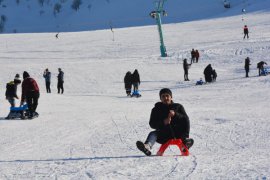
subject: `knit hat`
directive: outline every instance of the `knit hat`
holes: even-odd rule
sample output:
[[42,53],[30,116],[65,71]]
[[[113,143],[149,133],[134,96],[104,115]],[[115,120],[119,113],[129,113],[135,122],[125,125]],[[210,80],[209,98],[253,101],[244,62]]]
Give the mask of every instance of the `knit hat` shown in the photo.
[[20,76],[19,74],[16,74],[14,79],[14,83],[20,84],[21,83]]
[[30,77],[29,73],[25,71],[23,73],[23,79]]
[[159,94],[160,98],[162,94],[169,94],[172,98],[172,93],[170,89],[166,88],[164,88],[160,90]]

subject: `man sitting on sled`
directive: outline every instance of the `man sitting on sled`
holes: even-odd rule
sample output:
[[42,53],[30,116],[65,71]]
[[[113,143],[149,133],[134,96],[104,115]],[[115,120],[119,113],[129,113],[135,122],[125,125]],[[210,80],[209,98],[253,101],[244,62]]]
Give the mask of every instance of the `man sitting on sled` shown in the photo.
[[170,89],[166,88],[160,90],[159,94],[161,102],[157,102],[152,110],[149,124],[151,128],[155,129],[154,131],[150,132],[145,142],[137,141],[136,146],[137,144],[138,149],[147,155],[151,155],[151,149],[156,142],[163,144],[172,139],[181,139],[182,143],[189,149],[193,144],[193,139],[189,138],[190,124],[189,118],[185,111],[183,106],[180,104],[172,102],[172,93]]

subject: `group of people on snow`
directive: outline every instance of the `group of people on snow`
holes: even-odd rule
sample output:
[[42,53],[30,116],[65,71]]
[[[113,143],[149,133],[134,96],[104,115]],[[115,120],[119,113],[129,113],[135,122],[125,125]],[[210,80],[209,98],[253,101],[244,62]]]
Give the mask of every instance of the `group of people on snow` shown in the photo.
[[[257,63],[258,73],[259,76],[264,75],[266,75],[270,72],[267,72],[267,69],[265,69],[264,65],[268,65],[267,64],[265,61],[261,61]],[[250,59],[248,56],[245,60],[245,64],[244,66],[246,74],[246,77],[249,77],[249,72],[251,63],[250,65]]]
[[194,62],[198,63],[200,55],[198,50],[196,49],[197,50],[192,49],[191,52],[191,63],[189,64],[196,63]]
[[[17,89],[18,85],[22,83],[21,88],[22,91],[21,96],[20,107],[21,107],[25,104],[27,104],[29,115],[28,113],[28,118],[30,119],[38,115],[36,111],[38,105],[38,101],[40,94],[39,86],[34,78],[30,77],[29,73],[25,70],[23,73],[23,81],[20,80],[20,75],[16,73],[14,80],[7,83],[6,86],[6,90],[5,94],[6,98],[10,104],[12,110],[16,105],[14,100],[19,99],[19,98],[17,94]],[[64,72],[59,67],[58,71],[59,71],[58,77],[57,75],[58,80],[57,84],[58,92],[63,94],[64,90],[63,86],[64,80]],[[51,81],[51,72],[46,68],[43,74],[44,79],[45,77],[45,81],[46,89],[47,93],[51,93],[50,85]]]
[[[125,89],[126,91],[127,96],[131,96],[134,95],[139,96],[139,89],[140,81],[140,77],[139,73],[137,69],[136,68],[132,74],[129,70],[126,74],[124,78]],[[133,93],[131,93],[132,91],[132,85],[133,87]]]
[[[64,80],[64,73],[61,68],[58,68],[57,82],[57,86],[58,94],[61,94],[59,93],[63,94],[64,92],[64,86],[63,88]],[[51,87],[50,89],[51,79],[51,73],[48,68],[46,68],[43,74],[43,76],[45,79],[46,89],[47,93],[51,93]]]

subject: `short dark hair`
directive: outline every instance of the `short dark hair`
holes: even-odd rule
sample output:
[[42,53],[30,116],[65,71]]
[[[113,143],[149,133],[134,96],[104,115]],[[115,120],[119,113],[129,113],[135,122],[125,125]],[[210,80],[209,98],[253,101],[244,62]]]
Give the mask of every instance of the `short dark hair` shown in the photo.
[[172,98],[172,93],[170,89],[168,88],[164,88],[160,90],[159,94],[160,98],[162,94],[169,94]]

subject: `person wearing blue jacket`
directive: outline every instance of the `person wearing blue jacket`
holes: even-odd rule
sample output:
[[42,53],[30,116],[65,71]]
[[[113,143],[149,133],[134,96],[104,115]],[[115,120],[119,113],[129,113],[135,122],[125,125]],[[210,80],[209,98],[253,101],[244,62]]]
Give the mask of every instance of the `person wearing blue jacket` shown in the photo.
[[43,76],[45,79],[46,89],[47,93],[51,93],[50,85],[51,83],[51,72],[47,69],[49,68],[45,69],[44,74],[43,72]]

